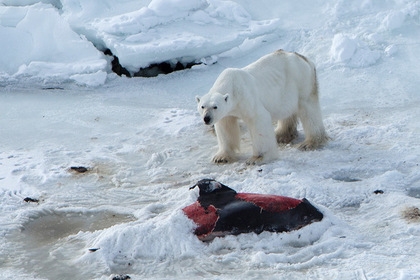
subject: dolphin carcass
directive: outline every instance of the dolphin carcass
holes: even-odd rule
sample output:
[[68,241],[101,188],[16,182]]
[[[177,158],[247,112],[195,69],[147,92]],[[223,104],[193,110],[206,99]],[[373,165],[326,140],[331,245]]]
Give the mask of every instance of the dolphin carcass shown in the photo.
[[196,202],[182,209],[188,218],[194,221],[196,225],[195,233],[200,240],[205,241],[209,241],[219,236],[224,236],[228,234],[237,235],[241,233],[247,233],[254,232],[258,234],[264,231],[277,232],[284,232],[298,229],[313,222],[322,220],[323,214],[305,199],[296,199],[282,196],[247,193],[238,193],[234,190],[221,183],[211,179],[204,179],[199,181],[191,189],[199,186],[199,196]]

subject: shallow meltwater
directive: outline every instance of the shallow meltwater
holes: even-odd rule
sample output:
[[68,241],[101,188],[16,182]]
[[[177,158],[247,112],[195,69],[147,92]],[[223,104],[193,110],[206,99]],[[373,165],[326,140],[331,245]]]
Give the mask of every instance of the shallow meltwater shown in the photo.
[[77,270],[79,275],[92,275],[88,267],[84,268],[78,264],[76,268],[73,261],[87,252],[95,252],[101,248],[90,248],[83,238],[83,234],[105,229],[118,224],[127,223],[135,220],[134,216],[126,214],[121,214],[107,210],[103,211],[89,211],[41,210],[30,215],[26,221],[21,224],[20,229],[8,235],[8,240],[14,247],[10,252],[9,257],[6,263],[24,270],[27,274],[42,278],[53,279],[74,279],[74,271]]
[[76,234],[80,231],[88,231],[92,232],[98,230],[110,227],[116,224],[128,222],[134,220],[134,216],[119,214],[107,211],[103,212],[81,212],[50,211],[31,218],[27,223],[23,224],[21,233],[24,237],[25,242],[32,241],[35,247],[44,244],[53,243],[63,238]]

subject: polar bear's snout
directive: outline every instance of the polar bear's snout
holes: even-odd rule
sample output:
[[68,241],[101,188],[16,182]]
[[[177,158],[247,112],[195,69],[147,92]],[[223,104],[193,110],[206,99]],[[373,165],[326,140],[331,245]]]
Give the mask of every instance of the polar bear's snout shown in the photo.
[[203,119],[204,123],[207,125],[211,124],[212,120],[211,116],[207,114],[206,114]]

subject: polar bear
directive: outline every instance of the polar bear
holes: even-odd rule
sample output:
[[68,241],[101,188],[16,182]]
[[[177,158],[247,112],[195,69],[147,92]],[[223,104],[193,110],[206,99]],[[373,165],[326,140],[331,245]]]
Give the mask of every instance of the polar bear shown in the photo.
[[[305,138],[304,142],[299,145],[300,150],[310,150],[318,148],[327,142],[328,138],[324,127],[319,103],[316,70],[314,64],[305,57],[297,53],[279,50],[261,58],[255,62],[241,69],[233,68],[228,68],[221,73],[208,93],[201,98],[197,96],[198,110],[205,124],[209,126],[214,125],[219,149],[212,159],[216,163],[224,163],[236,161],[240,146],[240,130],[237,119],[242,119],[250,132],[252,143],[253,155],[246,163],[252,164],[274,160],[278,153],[277,143],[289,143],[297,137],[297,128],[298,118],[302,122]],[[273,129],[273,121],[278,121],[277,128]]]

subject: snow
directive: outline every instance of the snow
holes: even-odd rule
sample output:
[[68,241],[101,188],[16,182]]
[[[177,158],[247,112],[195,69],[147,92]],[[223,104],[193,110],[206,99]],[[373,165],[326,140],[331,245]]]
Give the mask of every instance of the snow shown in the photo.
[[31,6],[4,6],[0,7],[1,19],[0,31],[2,42],[0,50],[3,55],[0,61],[0,81],[28,79],[46,82],[50,80],[79,80],[72,75],[92,75],[95,79],[99,71],[105,74],[107,63],[103,56],[89,41],[72,31],[66,20],[62,18],[56,8],[46,4],[38,3]]
[[[315,1],[262,1],[178,0],[157,1],[65,0],[0,0],[0,201],[0,279],[110,279],[112,275],[127,274],[133,279],[230,279],[234,278],[347,279],[420,279],[420,219],[414,210],[420,208],[420,153],[419,38],[420,2],[415,0]],[[195,96],[205,94],[222,70],[228,67],[242,67],[279,48],[304,54],[317,64],[323,117],[331,140],[323,149],[302,153],[294,145],[280,146],[280,158],[274,162],[258,166],[246,166],[245,161],[251,154],[249,135],[243,127],[243,154],[237,163],[217,166],[209,161],[218,148],[215,137],[202,123],[196,111]],[[245,234],[216,239],[209,244],[200,242],[193,234],[194,224],[183,215],[181,209],[197,200],[198,190],[188,191],[189,187],[202,178],[214,178],[239,192],[274,194],[307,199],[324,213],[324,220],[289,233]],[[161,61],[204,61],[190,69],[150,78],[127,78],[111,73],[110,58],[101,52],[108,47],[130,71]],[[69,169],[73,166],[88,166],[88,173],[78,173]],[[39,199],[39,203],[23,202],[26,197]],[[299,141],[304,140],[301,127]]]

